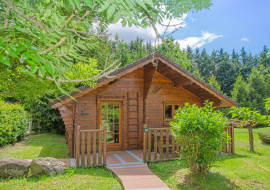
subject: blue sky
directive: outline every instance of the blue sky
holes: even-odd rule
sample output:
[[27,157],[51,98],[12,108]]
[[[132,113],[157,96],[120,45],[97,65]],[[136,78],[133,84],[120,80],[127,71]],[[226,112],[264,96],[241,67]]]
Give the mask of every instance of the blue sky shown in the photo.
[[[180,42],[182,48],[185,48],[188,44],[194,48],[199,47],[201,50],[205,48],[209,54],[215,49],[216,50],[222,48],[231,53],[233,49],[240,53],[241,48],[245,46],[246,51],[256,54],[260,53],[265,45],[270,49],[270,13],[269,9],[270,5],[270,0],[212,0],[213,4],[210,8],[210,10],[203,10],[196,13],[189,12],[187,15],[184,15],[183,20],[185,22],[184,27],[180,29],[172,36]],[[128,41],[136,38],[137,35],[148,41],[154,41],[155,37],[153,29],[151,28],[140,30],[134,27],[130,28],[121,28],[121,23],[115,24],[109,27],[109,31],[114,35],[117,31],[119,37]]]

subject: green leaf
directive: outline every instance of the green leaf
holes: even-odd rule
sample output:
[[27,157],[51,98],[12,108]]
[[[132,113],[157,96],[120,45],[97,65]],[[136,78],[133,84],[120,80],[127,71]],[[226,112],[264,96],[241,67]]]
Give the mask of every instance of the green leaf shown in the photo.
[[127,20],[125,19],[123,19],[121,23],[122,23],[122,27],[125,27],[127,23]]
[[80,11],[82,10],[81,5],[79,0],[74,0],[76,5]]
[[76,46],[84,50],[89,50],[86,48],[87,47],[81,44],[76,44]]
[[140,0],[136,0],[136,1],[140,6],[146,10],[147,10],[147,8],[144,3]]
[[36,72],[39,67],[36,65],[33,67],[32,66],[31,74],[37,73]]
[[116,23],[118,22],[121,16],[122,15],[118,12],[117,12],[114,17],[114,18],[113,22]]
[[15,58],[19,58],[16,51],[15,51],[10,47],[8,48],[7,48],[5,52],[10,56]]
[[84,0],[85,3],[92,9],[93,9],[93,6],[91,0]]
[[75,8],[74,1],[73,0],[69,0],[69,1],[72,6],[74,10]]
[[105,1],[104,4],[102,4],[100,8],[99,7],[98,12],[102,12],[108,8],[110,4],[109,2]]
[[0,49],[3,49],[9,44],[5,42],[0,42]]
[[46,17],[52,16],[51,15],[51,10],[49,9],[47,9],[45,13]]
[[116,6],[112,5],[107,9],[107,19],[110,19],[111,18],[115,11],[115,7]]
[[45,77],[45,70],[43,66],[41,66],[43,65],[39,66],[39,69],[42,75],[42,77]]
[[151,1],[153,0],[143,0],[145,3],[151,6],[154,6],[153,2]]
[[[140,23],[134,19],[132,18],[128,18],[128,20],[135,24],[140,25]],[[129,25],[130,27],[130,24]]]
[[31,52],[29,51],[24,52],[21,56],[20,60],[22,61],[20,62],[24,62],[24,61],[31,58]]
[[31,44],[27,42],[22,42],[23,45],[29,49],[34,52],[39,52],[40,50],[36,48],[36,47]]
[[49,62],[45,62],[44,65],[45,68],[48,73],[53,74],[53,70]]
[[10,67],[11,67],[11,63],[9,59],[4,55],[0,54],[0,62]]
[[31,60],[27,60],[28,64],[32,66],[36,66],[36,63],[35,62]]

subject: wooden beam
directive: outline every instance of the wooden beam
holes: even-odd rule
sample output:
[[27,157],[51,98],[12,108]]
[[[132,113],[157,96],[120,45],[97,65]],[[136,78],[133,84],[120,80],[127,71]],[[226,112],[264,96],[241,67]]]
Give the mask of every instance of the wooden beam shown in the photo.
[[191,81],[187,79],[187,80],[178,81],[174,82],[174,87],[185,86],[193,84],[193,82],[191,82]]
[[144,66],[144,100],[148,99],[147,98],[147,96],[149,92],[149,90],[151,87],[152,82],[156,72],[157,67],[155,65],[154,67],[152,63],[150,63]]

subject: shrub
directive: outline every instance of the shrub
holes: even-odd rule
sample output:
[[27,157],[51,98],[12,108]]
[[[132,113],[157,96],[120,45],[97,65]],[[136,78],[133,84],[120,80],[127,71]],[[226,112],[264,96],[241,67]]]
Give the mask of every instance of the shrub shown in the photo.
[[270,144],[270,134],[263,132],[265,133],[258,133],[259,137],[262,142],[266,144]]
[[20,138],[23,138],[26,134],[29,124],[29,116],[25,110],[24,111],[24,107],[19,104],[10,104],[0,100],[0,146],[4,146],[5,144],[12,143]]
[[199,107],[196,105],[190,105],[186,103],[184,108],[179,108],[176,112],[175,121],[170,123],[172,132],[172,134],[180,145],[185,154],[183,154],[183,158],[187,160],[190,168],[192,172],[199,174],[208,171],[215,161],[216,155],[222,151],[224,137],[226,134],[223,127],[227,124],[227,119],[222,112],[218,111],[214,111],[213,103],[207,101],[204,107]]

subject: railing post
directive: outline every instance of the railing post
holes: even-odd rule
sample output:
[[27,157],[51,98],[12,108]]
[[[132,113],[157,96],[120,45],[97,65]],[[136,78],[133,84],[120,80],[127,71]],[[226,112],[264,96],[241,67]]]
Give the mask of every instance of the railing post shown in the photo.
[[107,138],[106,140],[107,134],[107,126],[104,126],[104,127],[103,131],[104,129],[103,134],[103,163],[105,167],[106,165],[106,155],[107,149],[106,151]]
[[232,146],[232,154],[235,154],[235,150],[234,137],[234,124],[232,121],[231,125],[232,133],[231,132],[232,136],[231,138]]
[[77,126],[77,130],[76,133],[77,137],[75,138],[77,138],[76,142],[77,140],[76,145],[76,167],[80,166],[79,165],[80,153],[80,126]]
[[[147,132],[144,130],[143,137],[143,162],[146,163],[146,156],[147,142],[146,140],[147,136]],[[146,126],[148,125],[144,124],[144,129],[145,129],[148,127]]]

